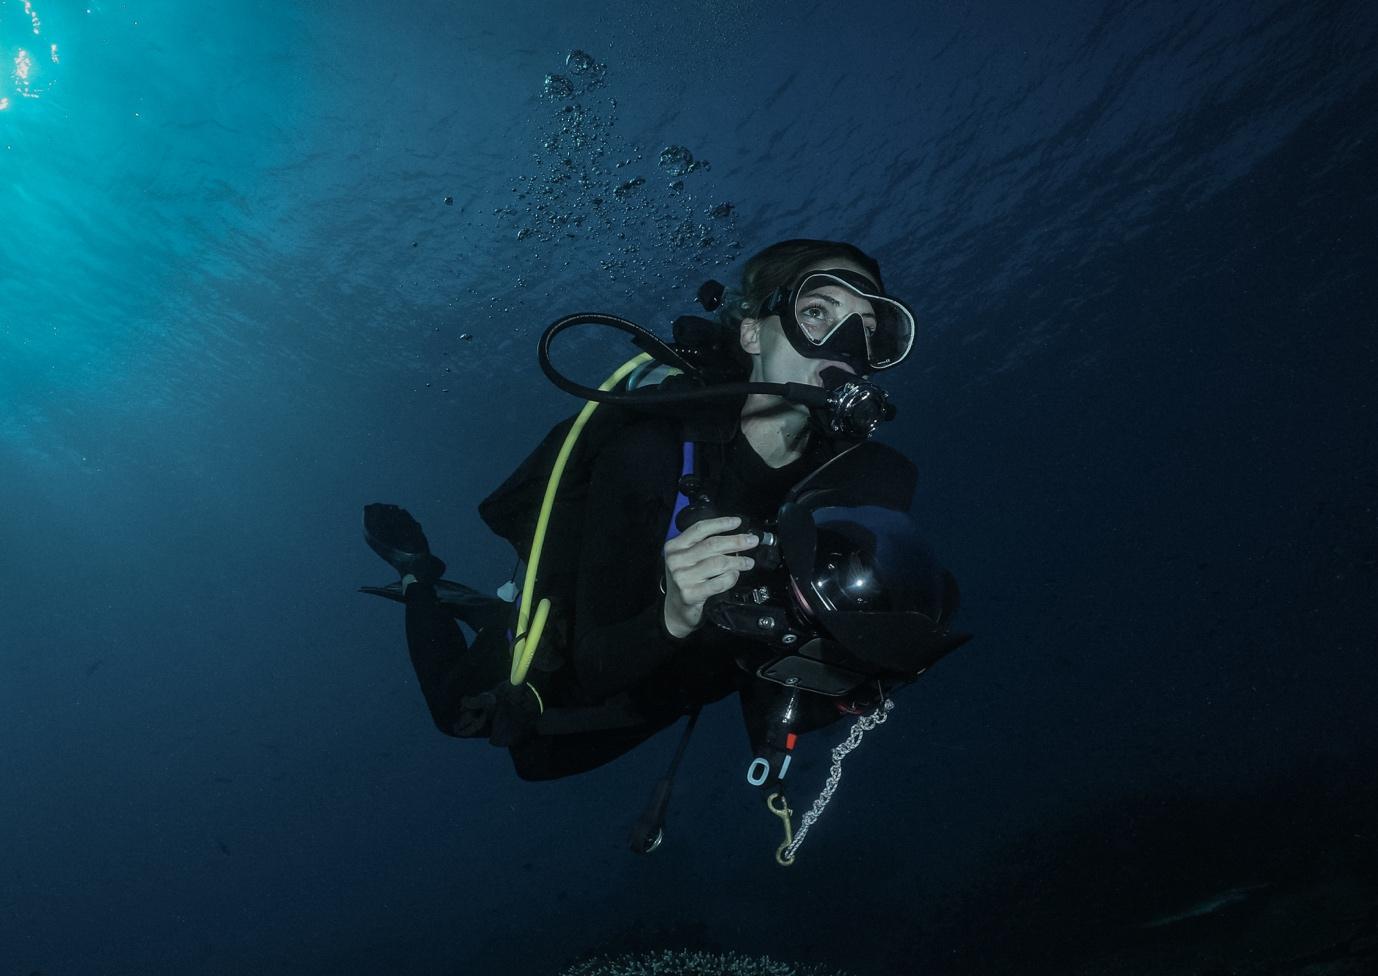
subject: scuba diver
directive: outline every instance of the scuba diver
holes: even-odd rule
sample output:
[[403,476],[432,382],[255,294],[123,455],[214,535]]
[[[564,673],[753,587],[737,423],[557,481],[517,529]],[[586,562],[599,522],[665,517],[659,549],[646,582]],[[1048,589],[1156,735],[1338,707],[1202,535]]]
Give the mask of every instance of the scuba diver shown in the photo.
[[[441,733],[506,747],[522,780],[556,779],[602,766],[688,715],[684,737],[630,843],[642,853],[658,846],[673,775],[702,706],[738,694],[753,753],[746,779],[763,790],[787,834],[776,859],[787,865],[798,848],[782,788],[799,735],[860,715],[848,742],[886,718],[892,693],[970,637],[948,630],[958,602],[956,584],[919,539],[907,514],[917,476],[907,458],[865,438],[895,410],[869,377],[902,364],[913,347],[916,321],[906,306],[885,294],[878,263],[851,243],[789,239],[750,258],[735,296],[710,281],[699,299],[719,320],[681,316],[672,347],[624,319],[592,314],[562,318],[541,339],[541,366],[556,384],[591,401],[582,412],[560,424],[478,508],[487,526],[513,544],[521,563],[511,582],[492,597],[450,580],[416,519],[397,505],[369,504],[364,511],[365,540],[401,577],[387,586],[361,589],[404,603],[408,650],[431,716]],[[588,322],[630,331],[644,350],[596,391],[565,379],[549,362],[549,343],[563,329]]]

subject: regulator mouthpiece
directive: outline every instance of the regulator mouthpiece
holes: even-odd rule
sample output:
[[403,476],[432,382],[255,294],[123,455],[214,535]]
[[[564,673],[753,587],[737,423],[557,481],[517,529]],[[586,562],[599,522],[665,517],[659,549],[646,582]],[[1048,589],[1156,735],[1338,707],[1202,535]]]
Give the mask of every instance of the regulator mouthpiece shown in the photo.
[[833,433],[850,439],[863,440],[871,436],[882,421],[893,419],[897,412],[885,390],[838,367],[831,367],[822,371],[821,376],[828,391],[826,405],[821,412],[820,421]]

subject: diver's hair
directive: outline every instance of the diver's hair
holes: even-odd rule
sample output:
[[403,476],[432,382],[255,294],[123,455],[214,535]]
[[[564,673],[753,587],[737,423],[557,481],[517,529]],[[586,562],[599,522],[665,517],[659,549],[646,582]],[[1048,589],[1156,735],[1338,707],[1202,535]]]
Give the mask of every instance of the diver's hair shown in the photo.
[[724,304],[720,313],[720,323],[736,332],[744,318],[759,315],[763,305],[777,288],[794,284],[805,270],[832,258],[843,258],[851,260],[866,270],[883,292],[879,263],[854,245],[844,242],[808,239],[791,239],[773,244],[751,257],[746,263],[740,285]]

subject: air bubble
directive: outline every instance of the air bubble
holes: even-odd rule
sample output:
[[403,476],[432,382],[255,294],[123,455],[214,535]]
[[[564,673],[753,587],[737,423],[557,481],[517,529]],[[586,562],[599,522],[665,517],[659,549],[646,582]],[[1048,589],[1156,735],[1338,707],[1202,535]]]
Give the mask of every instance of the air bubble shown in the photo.
[[545,78],[543,89],[545,96],[552,99],[566,99],[574,96],[574,87],[571,81],[565,76],[556,74],[548,74]]
[[680,177],[691,171],[694,166],[694,160],[691,152],[685,147],[671,145],[662,150],[659,157],[659,164],[661,168],[673,177]]
[[596,69],[597,64],[591,55],[581,50],[575,49],[566,57],[566,65],[572,74],[581,75]]

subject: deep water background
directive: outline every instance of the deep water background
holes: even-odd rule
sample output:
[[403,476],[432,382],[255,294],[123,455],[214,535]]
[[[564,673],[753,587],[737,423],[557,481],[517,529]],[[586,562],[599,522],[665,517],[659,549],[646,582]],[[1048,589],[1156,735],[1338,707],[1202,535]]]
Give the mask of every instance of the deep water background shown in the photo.
[[[1378,249],[1378,6],[1356,2],[960,4],[725,2],[83,3],[0,3],[0,417],[0,973],[551,973],[589,949],[691,944],[880,972],[1289,972],[1375,923],[1378,724],[1378,414],[1374,400]],[[742,781],[748,747],[733,703],[706,711],[677,783],[666,846],[647,859],[626,852],[623,837],[673,750],[674,732],[577,781],[520,784],[504,753],[436,734],[409,671],[398,608],[353,592],[389,574],[359,539],[360,505],[387,499],[415,512],[456,579],[496,587],[511,556],[480,524],[474,506],[574,404],[539,376],[534,340],[553,317],[586,307],[617,311],[664,331],[706,277],[733,275],[746,254],[794,235],[852,239],[873,253],[923,320],[916,361],[891,382],[902,415],[883,435],[921,465],[918,518],[961,580],[972,643],[902,694],[890,722],[869,736],[793,869],[773,865],[777,826]],[[625,358],[622,341],[591,334],[564,347],[569,371],[594,379]],[[543,83],[577,47],[607,66],[601,85],[577,75],[571,100],[544,97]],[[827,737],[805,741],[795,787],[805,799],[826,772]],[[674,186],[657,157],[670,144],[711,162]]]

